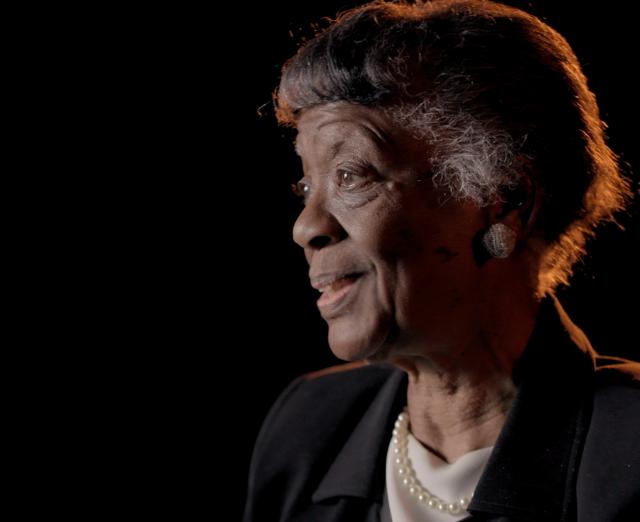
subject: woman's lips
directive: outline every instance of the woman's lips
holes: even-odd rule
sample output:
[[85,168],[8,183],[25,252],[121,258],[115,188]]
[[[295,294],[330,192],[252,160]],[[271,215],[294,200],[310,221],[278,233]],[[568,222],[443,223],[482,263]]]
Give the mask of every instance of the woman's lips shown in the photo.
[[359,278],[363,274],[350,274],[335,281],[331,284],[321,289],[322,294],[317,301],[317,305],[321,310],[326,309],[331,309],[337,307],[348,295]]

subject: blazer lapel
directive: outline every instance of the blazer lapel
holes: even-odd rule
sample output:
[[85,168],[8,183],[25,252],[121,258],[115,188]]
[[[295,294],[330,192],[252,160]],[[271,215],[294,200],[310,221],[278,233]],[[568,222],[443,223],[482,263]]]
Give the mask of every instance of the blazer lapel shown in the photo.
[[501,515],[515,520],[548,521],[566,521],[575,519],[575,486],[579,461],[591,413],[591,396],[589,392],[594,369],[592,351],[583,333],[570,321],[557,302],[547,301],[542,308],[540,318],[529,344],[514,373],[518,391],[510,412],[477,488],[469,509],[472,514]]
[[406,393],[407,379],[403,372],[398,370],[393,372],[370,405],[340,451],[312,496],[313,502],[319,503],[334,497],[356,497],[366,499],[381,504],[384,490],[384,475],[386,452],[395,420],[397,416],[406,403]]

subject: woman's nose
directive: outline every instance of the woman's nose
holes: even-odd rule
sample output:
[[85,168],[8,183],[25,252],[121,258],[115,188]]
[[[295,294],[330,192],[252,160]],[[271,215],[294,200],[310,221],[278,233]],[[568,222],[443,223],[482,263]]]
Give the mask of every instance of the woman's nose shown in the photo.
[[324,247],[338,242],[346,237],[346,232],[342,226],[333,214],[325,209],[323,205],[318,202],[314,202],[312,198],[303,209],[296,221],[293,228],[293,239],[297,244],[305,249],[309,249],[318,250]]

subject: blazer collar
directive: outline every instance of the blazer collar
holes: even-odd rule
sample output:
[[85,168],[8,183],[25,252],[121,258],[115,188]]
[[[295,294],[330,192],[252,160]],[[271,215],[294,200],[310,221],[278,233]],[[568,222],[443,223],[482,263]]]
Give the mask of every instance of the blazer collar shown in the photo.
[[[539,318],[529,343],[514,372],[514,377],[518,390],[509,414],[476,490],[469,511],[475,514],[486,513],[514,516],[538,522],[545,520],[561,521],[574,505],[573,485],[590,412],[584,388],[594,371],[593,352],[586,337],[570,320],[555,298],[547,298],[542,304]],[[312,496],[314,503],[338,496],[356,497],[382,503],[384,489],[386,453],[396,417],[406,403],[407,377],[401,370],[392,369],[389,377],[341,449]]]
[[385,476],[384,472],[387,450],[396,418],[406,403],[407,376],[401,370],[391,369],[390,376],[381,388],[365,414],[354,429],[312,496],[313,502],[320,502],[328,498],[339,496],[364,497],[381,503],[383,497]]
[[474,514],[481,512],[515,517],[538,522],[547,520],[560,521],[570,519],[575,506],[575,485],[577,469],[590,418],[591,395],[588,391],[594,372],[594,352],[583,332],[572,323],[556,299],[552,297],[543,302],[538,322],[528,345],[513,374],[518,390],[509,414],[479,483],[469,509]]

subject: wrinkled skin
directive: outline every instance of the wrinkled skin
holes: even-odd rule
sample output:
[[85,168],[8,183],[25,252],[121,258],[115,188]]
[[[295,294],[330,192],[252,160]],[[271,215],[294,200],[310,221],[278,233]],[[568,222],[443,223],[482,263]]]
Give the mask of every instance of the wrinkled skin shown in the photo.
[[474,257],[473,244],[478,235],[490,225],[490,209],[481,209],[472,203],[450,200],[431,183],[428,147],[396,125],[380,110],[340,102],[307,109],[299,118],[296,148],[302,159],[304,176],[297,186],[307,202],[294,227],[294,240],[304,249],[312,278],[329,273],[361,273],[345,297],[335,306],[322,307],[320,312],[329,325],[329,343],[336,356],[347,361],[365,358],[381,359],[420,352],[427,346],[430,353],[457,359],[471,340],[478,337],[486,293],[491,288],[491,276],[486,275]]

